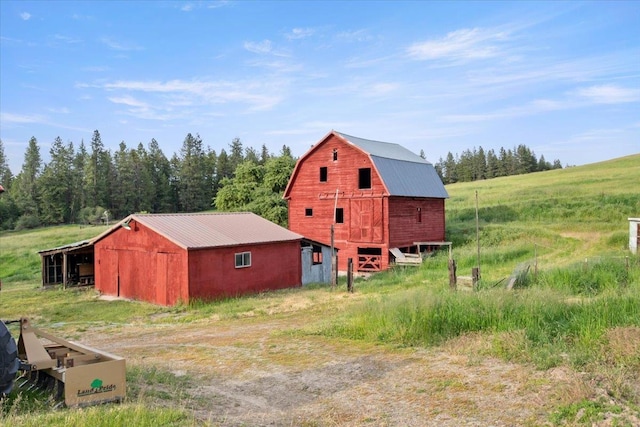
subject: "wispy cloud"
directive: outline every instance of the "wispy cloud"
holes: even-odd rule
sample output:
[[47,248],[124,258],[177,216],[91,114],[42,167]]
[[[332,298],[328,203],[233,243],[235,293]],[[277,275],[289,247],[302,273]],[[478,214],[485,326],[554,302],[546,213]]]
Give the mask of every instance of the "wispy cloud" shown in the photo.
[[371,40],[374,37],[365,29],[360,29],[358,30],[353,30],[343,31],[336,34],[336,38],[341,41],[352,42],[362,42]]
[[75,44],[80,43],[83,41],[80,39],[60,34],[56,34],[52,37],[56,42],[60,42],[70,44]]
[[26,12],[21,12],[20,15],[21,19],[25,20],[23,21],[27,21],[33,16],[30,13]]
[[248,41],[244,43],[244,48],[250,52],[260,54],[268,54],[272,52],[272,42],[269,40],[264,40],[260,42],[252,42]]
[[467,60],[484,59],[498,56],[501,52],[500,45],[509,39],[509,33],[505,31],[476,28],[471,29],[461,29],[449,33],[444,37],[415,43],[409,46],[406,50],[407,54],[412,58],[418,60]]
[[120,51],[134,51],[143,50],[143,48],[133,43],[120,42],[108,37],[103,37],[99,40],[109,48],[113,50]]
[[285,38],[289,39],[287,40],[292,40],[301,39],[313,36],[316,32],[316,30],[312,28],[293,28],[289,33],[285,34]]
[[27,115],[8,113],[4,112],[0,112],[0,121],[5,124],[8,123],[39,123],[46,119],[42,115]]
[[582,97],[594,103],[601,104],[614,104],[640,101],[640,90],[636,89],[626,88],[615,85],[597,85],[578,89],[575,93],[580,97]]
[[105,89],[111,91],[120,91],[141,92],[158,95],[165,94],[166,96],[149,101],[141,101],[129,95],[115,96],[109,98],[112,102],[128,105],[134,107],[147,107],[151,109],[171,109],[176,105],[180,106],[189,105],[213,105],[234,103],[248,105],[249,111],[269,110],[282,101],[282,86],[286,83],[275,81],[247,80],[234,82],[222,81],[205,81],[195,80],[191,81],[177,80],[169,81],[118,81],[101,85]]

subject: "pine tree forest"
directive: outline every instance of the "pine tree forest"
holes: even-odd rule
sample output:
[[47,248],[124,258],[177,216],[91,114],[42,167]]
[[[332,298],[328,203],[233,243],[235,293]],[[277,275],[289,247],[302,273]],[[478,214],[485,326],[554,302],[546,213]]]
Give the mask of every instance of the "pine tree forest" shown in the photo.
[[[13,176],[0,139],[0,183],[5,190],[0,197],[0,230],[18,230],[56,224],[100,224],[117,220],[133,213],[159,213],[217,211],[251,211],[283,226],[287,224],[287,206],[282,196],[296,161],[285,144],[279,153],[273,154],[263,145],[260,150],[244,146],[238,137],[218,152],[205,145],[199,135],[187,134],[179,151],[168,159],[154,138],[145,147],[142,143],[129,148],[123,140],[115,152],[105,149],[97,129],[88,146],[82,141],[77,146],[58,137],[51,144],[48,163],[44,165],[37,139],[32,137],[27,146],[21,171]],[[454,156],[450,153],[434,165],[445,184],[562,168],[558,159],[552,165],[541,156],[539,160],[525,145],[510,150],[501,149],[497,155],[492,149],[485,154],[482,147]]]

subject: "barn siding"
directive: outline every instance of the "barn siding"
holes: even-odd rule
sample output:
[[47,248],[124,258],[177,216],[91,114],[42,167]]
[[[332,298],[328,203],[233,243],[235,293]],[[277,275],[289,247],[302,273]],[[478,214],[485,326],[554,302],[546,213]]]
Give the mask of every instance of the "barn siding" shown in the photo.
[[[445,235],[445,222],[444,199],[405,198],[399,197],[391,197],[389,200],[389,247],[405,247],[413,245],[414,242],[423,241],[444,241]],[[418,209],[421,209],[422,222],[418,222]]]
[[[194,250],[189,252],[189,292],[192,298],[209,299],[242,294],[301,286],[301,268],[300,241],[289,241],[264,244]],[[241,252],[251,252],[251,266],[244,268],[235,268],[235,254]]]
[[186,251],[143,225],[132,221],[130,224],[131,230],[118,229],[95,243],[96,289],[105,294],[147,301],[164,305],[173,305],[181,301],[188,302],[186,266]]

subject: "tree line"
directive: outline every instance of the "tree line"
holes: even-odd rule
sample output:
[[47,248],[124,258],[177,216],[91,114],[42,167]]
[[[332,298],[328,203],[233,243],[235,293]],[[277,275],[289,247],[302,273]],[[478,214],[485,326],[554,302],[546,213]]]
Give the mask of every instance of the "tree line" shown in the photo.
[[[497,155],[493,149],[485,152],[481,146],[477,149],[463,151],[461,155],[454,156],[450,151],[444,160],[441,157],[434,167],[445,185],[457,182],[466,182],[543,171],[554,169],[563,169],[559,160],[554,160],[552,164],[546,160],[542,154],[538,159],[533,151],[523,144],[511,149],[500,148]],[[424,158],[424,152],[420,153]]]
[[[132,213],[148,212],[153,213],[193,212],[215,209],[221,211],[251,211],[283,226],[287,225],[287,205],[282,196],[296,162],[286,144],[277,155],[271,154],[264,144],[259,151],[251,147],[244,147],[239,138],[232,139],[227,150],[222,149],[218,152],[205,145],[199,135],[187,134],[178,153],[167,159],[156,140],[152,139],[146,147],[141,143],[131,149],[122,141],[115,152],[105,149],[98,130],[95,130],[88,148],[82,141],[77,148],[70,142],[64,143],[59,136],[53,142],[49,151],[50,162],[43,164],[37,139],[32,137],[27,146],[21,171],[14,177],[11,172],[0,139],[0,182],[6,190],[0,197],[0,229],[22,229],[48,225],[77,223],[84,224],[102,223],[122,218]],[[486,154],[482,148],[464,151],[460,156],[448,153],[446,160],[440,159],[434,166],[445,184],[562,168],[559,159],[549,164],[542,155],[538,160],[530,149],[522,144],[511,150],[500,149],[498,155],[491,149]]]
[[0,182],[6,191],[0,196],[0,229],[22,229],[48,225],[75,223],[94,224],[122,218],[132,213],[148,212],[152,213],[197,212],[215,208],[222,211],[249,210],[280,224],[287,225],[286,203],[281,197],[295,163],[289,147],[283,146],[279,154],[273,155],[264,144],[259,151],[251,147],[245,148],[239,138],[232,139],[228,150],[222,149],[218,152],[205,145],[198,135],[187,134],[179,152],[167,158],[156,140],[152,139],[146,147],[141,143],[130,149],[123,141],[116,152],[105,149],[98,130],[95,130],[88,148],[82,141],[76,149],[72,141],[65,143],[59,136],[54,140],[50,149],[50,162],[43,164],[37,139],[32,137],[27,146],[21,171],[13,177],[0,139]]

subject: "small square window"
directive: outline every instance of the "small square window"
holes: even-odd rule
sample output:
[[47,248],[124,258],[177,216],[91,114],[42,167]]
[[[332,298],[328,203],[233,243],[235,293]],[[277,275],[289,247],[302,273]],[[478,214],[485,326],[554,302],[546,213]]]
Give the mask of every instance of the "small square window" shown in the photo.
[[243,252],[241,253],[236,253],[235,256],[235,267],[237,268],[241,268],[250,267],[251,265],[251,252]]
[[422,222],[422,212],[420,207],[418,207],[417,210],[417,222],[420,223]]
[[327,167],[320,167],[320,182],[327,182],[327,180],[328,176]]
[[335,222],[338,223],[344,223],[344,221],[343,208],[336,208],[335,213]]
[[313,215],[313,209],[311,208],[305,208],[305,216],[308,217],[312,217]]

